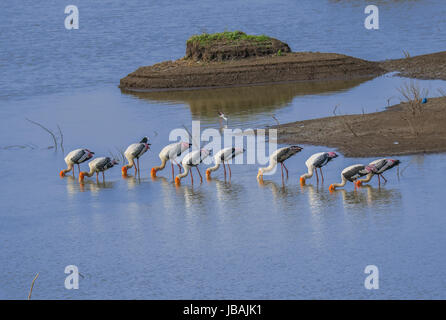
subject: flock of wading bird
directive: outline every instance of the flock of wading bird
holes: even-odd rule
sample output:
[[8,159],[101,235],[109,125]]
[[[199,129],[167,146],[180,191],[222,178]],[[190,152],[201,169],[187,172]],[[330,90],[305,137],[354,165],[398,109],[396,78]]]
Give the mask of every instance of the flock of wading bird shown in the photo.
[[[156,177],[157,172],[164,169],[168,161],[171,161],[172,179],[174,178],[174,163],[179,167],[179,173],[175,178],[175,185],[181,185],[181,179],[190,174],[192,185],[193,181],[192,167],[195,167],[200,177],[200,183],[203,179],[198,167],[210,154],[210,150],[202,149],[190,152],[184,156],[180,165],[176,160],[193,145],[187,142],[177,142],[165,146],[159,154],[161,165],[151,168],[151,176]],[[350,165],[341,172],[341,182],[329,185],[330,192],[340,187],[344,187],[348,180],[354,184],[356,188],[371,180],[374,175],[378,176],[379,186],[382,177],[386,183],[387,179],[383,176],[384,172],[400,164],[400,160],[384,158],[373,161],[367,165],[361,164]],[[70,170],[75,178],[74,166],[78,165],[79,175],[79,182],[83,182],[85,176],[90,177],[96,173],[96,179],[99,183],[98,175],[101,171],[105,182],[104,172],[118,164],[118,160],[107,157],[96,158],[88,163],[90,171],[80,171],[80,164],[92,158],[95,153],[87,149],[77,149],[68,153],[64,159],[68,167],[60,172],[60,176],[64,177]],[[257,178],[259,182],[263,183],[263,174],[274,170],[278,163],[281,165],[282,179],[284,178],[284,168],[288,179],[288,170],[285,165],[285,161],[302,150],[300,146],[287,146],[279,149],[272,153],[267,167],[259,168]],[[305,185],[306,180],[311,178],[315,171],[318,184],[319,182],[318,168],[323,182],[324,180],[322,168],[339,155],[334,152],[320,152],[309,157],[305,163],[308,169],[307,173],[303,174],[300,178],[301,185]],[[151,147],[146,136],[140,142],[131,144],[124,153],[128,163],[122,167],[122,175],[126,178],[128,169],[134,167],[135,177],[140,170],[139,159]],[[246,150],[239,148],[229,147],[221,150],[214,155],[214,165],[206,170],[206,176],[209,181],[212,172],[218,170],[222,164],[226,181],[226,164],[231,178],[231,172],[229,161]]]

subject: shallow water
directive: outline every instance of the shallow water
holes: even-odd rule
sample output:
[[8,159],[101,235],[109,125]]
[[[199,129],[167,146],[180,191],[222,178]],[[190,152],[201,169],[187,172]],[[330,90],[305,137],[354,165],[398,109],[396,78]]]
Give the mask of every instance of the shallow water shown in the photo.
[[[354,191],[352,185],[330,194],[328,184],[339,180],[339,172],[349,164],[369,162],[374,159],[337,158],[324,169],[325,183],[318,187],[313,180],[303,188],[298,183],[298,176],[304,172],[306,157],[327,148],[305,146],[303,151],[287,162],[291,177],[282,185],[279,171],[260,185],[255,181],[258,165],[233,165],[232,183],[225,183],[220,169],[209,182],[191,184],[187,177],[179,188],[172,184],[170,170],[164,170],[155,181],[149,178],[149,169],[160,161],[156,155],[168,141],[169,131],[200,119],[203,128],[218,128],[218,109],[229,115],[229,127],[254,128],[275,124],[274,115],[280,123],[331,115],[336,104],[338,113],[372,112],[398,102],[397,87],[409,80],[386,75],[372,80],[267,86],[155,94],[126,94],[117,89],[118,79],[138,66],[181,56],[184,51],[184,39],[203,28],[210,32],[224,28],[237,28],[252,33],[267,33],[289,42],[293,49],[341,52],[375,60],[401,56],[400,47],[414,54],[442,50],[438,40],[445,38],[436,28],[444,25],[440,12],[444,11],[440,1],[403,1],[380,4],[382,29],[373,35],[360,28],[352,32],[353,13],[358,12],[358,25],[363,23],[363,6],[349,1],[329,1],[315,8],[310,2],[279,1],[273,7],[266,0],[249,3],[229,2],[222,6],[205,2],[192,6],[185,1],[171,7],[136,1],[126,5],[107,2],[102,6],[80,0],[81,30],[70,33],[63,29],[63,7],[55,2],[37,5],[26,1],[28,8],[12,4],[0,11],[1,43],[0,157],[3,166],[0,204],[0,299],[26,299],[32,278],[40,271],[33,293],[34,299],[159,298],[245,298],[278,299],[313,298],[445,298],[444,253],[445,227],[442,175],[446,168],[446,154],[405,156],[398,177],[396,169],[385,175],[389,182],[378,189],[375,177],[370,186]],[[70,177],[61,180],[57,174],[64,165],[62,152],[46,148],[52,145],[51,137],[41,129],[27,122],[25,118],[39,121],[57,132],[57,123],[63,130],[65,152],[83,145],[103,156],[124,147],[145,135],[151,138],[152,150],[141,158],[141,179],[121,179],[119,167],[106,171],[106,183],[96,183],[94,178],[81,185]],[[364,267],[370,264],[378,265],[380,272],[380,290],[371,291],[364,289]],[[78,266],[82,276],[79,290],[66,290],[64,268],[71,264]],[[446,84],[441,81],[419,81],[433,95]],[[406,30],[414,24],[411,41],[406,41]],[[298,22],[283,29],[284,19]],[[340,17],[338,24],[324,18]],[[32,12],[36,14],[30,26],[28,17]],[[314,23],[324,32],[314,33]],[[178,17],[175,21],[165,18],[173,14]],[[302,36],[311,37],[310,41],[301,42]]]

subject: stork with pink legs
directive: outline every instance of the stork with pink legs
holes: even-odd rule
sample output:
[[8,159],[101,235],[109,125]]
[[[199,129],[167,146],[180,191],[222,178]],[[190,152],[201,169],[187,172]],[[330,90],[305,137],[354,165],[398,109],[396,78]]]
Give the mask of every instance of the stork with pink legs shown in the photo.
[[173,163],[175,163],[178,167],[181,174],[181,165],[176,162],[176,158],[180,157],[182,154],[192,146],[192,144],[185,142],[178,142],[174,143],[168,145],[163,148],[159,154],[159,157],[161,161],[161,164],[152,168],[151,171],[151,175],[153,178],[156,177],[157,172],[162,170],[165,168],[167,161],[171,160],[172,175],[172,179],[174,179],[174,168]]
[[369,173],[365,179],[357,180],[356,182],[356,186],[358,187],[362,186],[363,183],[366,183],[370,181],[374,175],[378,175],[378,179],[379,187],[381,184],[381,179],[382,177],[385,182],[387,182],[387,180],[383,175],[384,172],[394,167],[399,165],[401,162],[400,160],[394,159],[385,158],[381,158],[373,161],[368,165],[376,167],[376,172],[373,172]]
[[355,182],[357,179],[367,175],[373,172],[377,172],[376,167],[372,166],[366,166],[362,164],[356,164],[348,167],[344,169],[341,173],[341,183],[335,183],[330,185],[329,188],[330,192],[335,190],[336,188],[343,187],[345,186],[347,181],[349,181],[355,184],[355,190],[356,188],[356,184]]
[[[149,150],[151,144],[147,142],[149,138],[145,137],[138,143],[134,143],[129,146],[128,147],[124,153],[125,158],[127,159],[128,163],[121,168],[122,174],[123,177],[127,177],[127,170],[130,168],[134,167],[135,171],[135,175],[140,172],[139,159],[147,150]],[[136,165],[135,166],[134,159],[138,160]]]
[[229,172],[230,179],[232,175],[231,170],[229,165],[229,161],[234,158],[238,155],[243,153],[245,150],[242,148],[229,147],[223,149],[216,153],[214,157],[214,161],[215,165],[211,167],[206,170],[206,176],[208,180],[210,180],[212,172],[218,170],[221,164],[223,164],[225,181],[226,179],[226,171],[225,162],[227,162],[227,164]]
[[104,183],[105,181],[105,177],[104,172],[109,169],[118,164],[119,162],[118,160],[112,159],[108,157],[100,157],[93,160],[88,163],[90,170],[89,172],[80,172],[79,177],[79,182],[83,184],[84,178],[85,176],[89,177],[93,176],[94,173],[96,173],[96,181],[99,182],[99,180],[98,176],[99,172],[102,172],[103,180]]
[[269,166],[263,168],[259,168],[257,178],[258,182],[263,182],[263,174],[272,171],[276,166],[279,162],[281,166],[282,177],[282,181],[284,177],[283,171],[284,167],[286,171],[286,176],[288,179],[288,170],[285,165],[284,162],[288,159],[296,154],[302,150],[302,147],[296,146],[290,146],[281,148],[275,151],[270,157],[269,162]]
[[322,152],[314,154],[313,155],[309,157],[305,163],[308,169],[308,172],[300,177],[300,182],[302,186],[305,185],[307,179],[311,178],[313,175],[316,171],[316,175],[317,183],[319,183],[319,178],[317,170],[319,168],[321,176],[322,181],[323,183],[324,179],[322,171],[322,167],[326,165],[330,161],[339,156],[334,152]]
[[92,158],[94,154],[94,152],[93,152],[88,149],[77,149],[68,153],[66,157],[64,159],[67,165],[67,169],[60,171],[60,177],[64,177],[67,172],[72,171],[73,177],[75,177],[74,169],[74,165],[76,164],[78,168],[78,172],[80,173],[80,164]]
[[182,165],[184,169],[184,172],[177,175],[175,179],[175,183],[176,185],[180,185],[181,183],[181,179],[185,177],[190,173],[191,178],[191,182],[193,185],[193,179],[192,168],[195,167],[200,177],[200,181],[202,182],[203,181],[202,176],[198,168],[198,165],[202,163],[204,159],[208,157],[210,154],[210,150],[205,149],[201,149],[199,150],[193,151],[189,153],[184,157],[182,161]]

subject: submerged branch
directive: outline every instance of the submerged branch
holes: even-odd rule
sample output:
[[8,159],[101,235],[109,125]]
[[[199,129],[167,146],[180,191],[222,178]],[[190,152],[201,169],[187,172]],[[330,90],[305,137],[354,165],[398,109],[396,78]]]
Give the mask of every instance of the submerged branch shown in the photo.
[[57,139],[55,134],[50,130],[41,124],[35,121],[31,120],[27,118],[25,118],[27,121],[33,124],[38,126],[50,134],[53,139],[55,150],[57,150]]
[[32,299],[31,298],[32,293],[34,285],[34,284],[40,273],[37,273],[33,280],[32,281],[30,289],[28,296],[28,300]]

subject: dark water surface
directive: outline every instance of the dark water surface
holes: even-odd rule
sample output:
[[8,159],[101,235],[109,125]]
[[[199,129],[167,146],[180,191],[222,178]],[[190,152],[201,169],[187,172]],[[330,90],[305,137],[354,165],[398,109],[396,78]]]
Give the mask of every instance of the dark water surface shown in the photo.
[[[186,38],[193,33],[238,29],[255,34],[265,33],[286,41],[295,50],[339,52],[373,60],[401,57],[403,48],[413,55],[443,50],[446,6],[440,1],[377,1],[381,18],[379,31],[367,31],[363,27],[365,1],[322,1],[316,6],[313,1],[203,1],[199,2],[179,1],[174,5],[148,1],[79,1],[80,29],[72,32],[64,29],[64,6],[58,1],[1,3],[0,8],[0,159],[2,163],[0,203],[0,299],[26,299],[32,278],[40,271],[33,293],[35,299],[232,298],[288,299],[299,298],[445,298],[445,203],[442,184],[446,167],[446,154],[405,156],[398,177],[396,170],[385,174],[389,182],[379,189],[375,178],[370,186],[354,191],[352,185],[330,194],[328,184],[339,180],[339,173],[345,166],[374,160],[338,157],[325,168],[325,184],[317,186],[313,180],[303,188],[298,183],[298,176],[307,170],[304,163],[307,157],[326,148],[309,146],[289,161],[290,179],[282,185],[279,173],[265,179],[264,186],[256,182],[257,165],[233,165],[232,183],[225,183],[221,170],[216,173],[213,180],[192,186],[188,177],[180,187],[173,186],[169,170],[162,171],[156,181],[149,178],[149,169],[159,162],[157,154],[168,141],[170,131],[199,119],[203,128],[219,128],[217,110],[228,114],[230,128],[255,128],[275,124],[274,116],[281,123],[332,115],[336,104],[340,113],[374,112],[399,101],[397,88],[409,80],[388,75],[374,79],[165,93],[128,94],[117,89],[119,79],[139,66],[183,56]],[[121,179],[119,167],[106,172],[106,184],[89,179],[83,186],[70,177],[61,180],[57,173],[64,167],[63,152],[46,148],[52,144],[50,135],[24,119],[37,120],[57,133],[57,124],[63,130],[65,151],[87,146],[100,156],[124,147],[148,134],[153,149],[141,158],[141,179]],[[372,263],[380,269],[380,290],[371,291],[364,288],[364,268]],[[79,290],[66,290],[64,268],[72,264],[78,266],[82,276]],[[446,84],[441,81],[419,81],[433,95]]]

